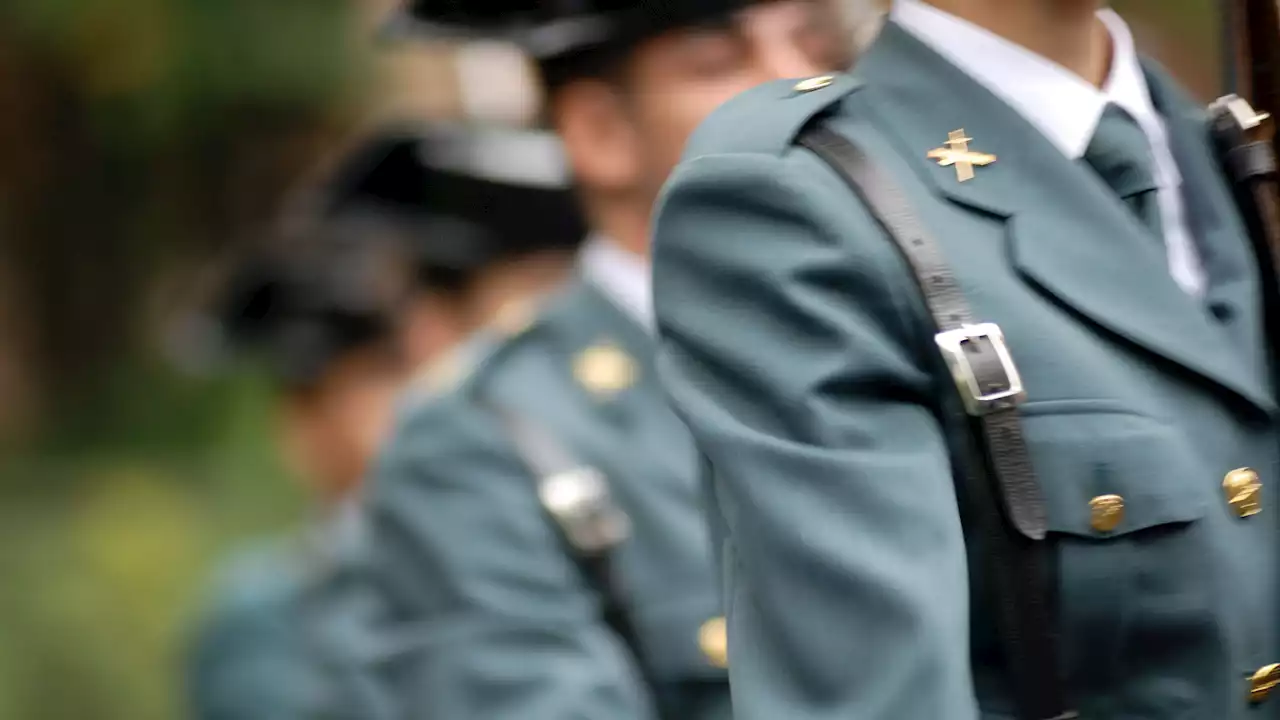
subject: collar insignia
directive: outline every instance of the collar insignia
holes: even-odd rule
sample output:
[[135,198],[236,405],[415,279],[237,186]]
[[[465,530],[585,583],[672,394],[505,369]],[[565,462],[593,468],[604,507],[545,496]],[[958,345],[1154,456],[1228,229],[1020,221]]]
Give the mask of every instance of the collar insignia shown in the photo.
[[940,166],[955,166],[958,182],[965,182],[975,177],[975,167],[984,167],[994,163],[997,159],[995,155],[971,151],[968,145],[973,139],[966,136],[964,130],[960,129],[950,133],[945,147],[936,148],[928,152],[927,157],[936,160]]
[[626,352],[613,343],[601,343],[588,348],[577,355],[573,362],[573,373],[578,383],[594,395],[606,397],[615,395],[633,386],[638,379],[639,371],[635,360]]

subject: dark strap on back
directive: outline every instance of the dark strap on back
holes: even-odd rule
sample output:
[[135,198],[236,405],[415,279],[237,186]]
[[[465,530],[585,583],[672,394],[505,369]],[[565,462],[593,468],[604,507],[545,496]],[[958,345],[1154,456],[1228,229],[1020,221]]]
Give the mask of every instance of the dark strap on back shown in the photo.
[[522,461],[536,479],[539,502],[558,528],[567,550],[588,584],[601,598],[603,620],[621,639],[635,659],[638,673],[651,693],[657,687],[627,601],[627,595],[614,561],[615,551],[630,534],[629,518],[615,503],[606,477],[595,468],[581,463],[543,426],[531,418],[506,407],[491,404],[491,408],[500,420]]
[[1052,549],[1047,542],[1047,513],[1022,432],[1018,407],[1026,395],[998,325],[977,322],[938,244],[916,216],[905,193],[850,139],[818,123],[804,130],[797,141],[832,167],[861,199],[910,265],[936,331],[935,340],[965,411],[965,423],[972,431],[970,460],[956,472],[959,495],[965,499],[973,519],[986,541],[982,547],[991,560],[987,576],[1020,720],[1063,720],[1079,716],[1069,705],[1060,659],[1058,630],[1051,588]]

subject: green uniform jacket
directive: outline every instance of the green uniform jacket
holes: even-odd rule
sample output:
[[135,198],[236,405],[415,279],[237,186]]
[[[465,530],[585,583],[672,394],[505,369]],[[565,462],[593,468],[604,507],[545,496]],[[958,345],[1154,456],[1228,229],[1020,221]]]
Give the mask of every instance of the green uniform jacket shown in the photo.
[[[384,603],[389,621],[377,634],[400,639],[400,652],[382,664],[377,673],[407,717],[452,720],[611,720],[727,718],[729,701],[725,673],[701,651],[702,626],[721,614],[692,443],[660,391],[652,366],[653,344],[647,332],[584,280],[550,301],[524,330],[476,342],[464,352],[479,358],[466,376],[409,403],[376,473],[369,496],[372,582]],[[630,649],[603,619],[601,588],[584,577],[557,525],[539,500],[539,477],[502,422],[499,407],[539,427],[561,453],[601,472],[631,525],[630,536],[615,552],[615,576],[641,647]]]
[[[1280,659],[1276,493],[1264,488],[1262,513],[1245,517],[1247,497],[1228,497],[1223,481],[1234,469],[1254,468],[1263,486],[1280,483],[1275,401],[1265,362],[1256,272],[1239,218],[1208,148],[1204,115],[1161,71],[1147,66],[1154,97],[1169,126],[1210,287],[1203,301],[1184,293],[1169,276],[1165,250],[1084,164],[1069,160],[1012,109],[892,23],[854,71],[824,84],[770,84],[730,102],[696,134],[658,209],[654,273],[663,378],[710,469],[723,538],[731,683],[737,720],[963,720],[1012,717],[1010,694],[985,603],[971,601],[971,575],[983,561],[958,513],[952,470],[963,440],[942,431],[940,400],[955,389],[939,369],[929,321],[908,267],[867,210],[827,166],[793,142],[801,128],[819,116],[860,144],[897,181],[939,243],[979,319],[1001,325],[1028,390],[1023,424],[1058,552],[1056,577],[1065,662],[1082,718],[1277,718],[1280,699],[1263,692],[1250,705],[1251,676]],[[926,157],[962,127],[976,150],[999,158],[966,182]],[[1094,514],[1101,495],[1120,495],[1125,506],[1117,527]]]

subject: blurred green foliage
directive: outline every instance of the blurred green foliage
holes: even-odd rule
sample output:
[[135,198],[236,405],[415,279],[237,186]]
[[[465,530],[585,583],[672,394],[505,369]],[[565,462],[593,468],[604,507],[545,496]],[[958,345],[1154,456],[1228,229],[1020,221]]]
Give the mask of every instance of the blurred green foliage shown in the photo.
[[213,565],[232,543],[296,524],[305,505],[274,454],[272,392],[260,374],[248,371],[215,381],[181,377],[158,360],[157,321],[175,298],[158,294],[166,284],[182,289],[191,270],[226,249],[251,242],[296,179],[340,130],[359,101],[366,66],[353,27],[356,5],[348,0],[6,0],[0,3],[0,188],[0,257],[24,334],[0,338],[7,352],[23,353],[24,384],[39,403],[20,442],[0,443],[0,717],[6,720],[172,720],[182,717],[181,676],[185,633]]
[[[271,444],[271,390],[253,375],[196,387],[155,374],[131,386],[149,389],[149,399],[134,403],[134,412],[122,419],[120,439],[114,443],[61,450],[5,462],[0,478],[0,577],[5,578],[0,595],[0,718],[166,720],[180,717],[184,638],[211,568],[227,547],[241,539],[275,532],[296,522],[302,499],[276,460]],[[176,418],[167,433],[161,419]]]
[[158,286],[184,263],[200,262],[219,248],[246,242],[278,208],[284,193],[348,119],[366,68],[353,25],[354,3],[347,0],[10,0],[0,5],[0,157],[0,253],[13,264],[7,290],[25,315],[24,367],[44,416],[64,416],[81,408],[86,394],[98,394],[112,371],[144,355],[156,320],[150,312]]

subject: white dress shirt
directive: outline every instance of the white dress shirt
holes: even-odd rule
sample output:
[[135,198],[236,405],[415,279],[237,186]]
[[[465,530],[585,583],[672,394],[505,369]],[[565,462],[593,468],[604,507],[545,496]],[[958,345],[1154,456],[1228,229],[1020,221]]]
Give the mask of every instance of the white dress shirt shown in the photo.
[[1155,109],[1129,27],[1115,12],[1105,8],[1097,14],[1112,38],[1112,68],[1101,90],[1067,69],[989,31],[918,0],[895,0],[889,18],[936,51],[1019,112],[1070,159],[1082,159],[1107,105],[1113,103],[1132,115],[1150,142],[1170,272],[1176,282],[1189,293],[1199,296],[1205,288],[1205,274],[1187,222],[1181,192],[1182,178],[1172,152],[1165,122]]
[[625,313],[648,331],[654,327],[652,292],[649,263],[647,259],[623,248],[607,238],[600,236],[590,237],[579,256],[579,265],[582,275]]

